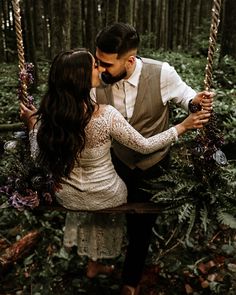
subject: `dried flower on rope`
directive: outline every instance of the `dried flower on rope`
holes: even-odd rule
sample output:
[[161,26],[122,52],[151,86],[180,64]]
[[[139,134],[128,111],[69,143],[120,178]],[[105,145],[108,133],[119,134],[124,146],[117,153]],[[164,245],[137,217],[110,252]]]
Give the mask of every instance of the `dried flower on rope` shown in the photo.
[[29,145],[27,131],[22,131],[18,132],[15,132],[13,140],[5,142],[3,155],[5,163],[5,169],[2,175],[1,183],[3,184],[0,188],[1,197],[5,196],[9,205],[19,210],[29,209],[33,209],[41,204],[47,205],[52,203],[55,199],[55,193],[58,187],[49,173],[36,165],[30,155]]
[[218,172],[220,167],[227,164],[227,159],[224,153],[222,152],[221,147],[223,146],[224,142],[223,134],[222,133],[217,126],[218,124],[217,120],[217,116],[215,112],[212,112],[211,118],[202,131],[199,132],[193,142],[191,151],[193,164],[195,173],[200,180],[204,183],[209,183]]

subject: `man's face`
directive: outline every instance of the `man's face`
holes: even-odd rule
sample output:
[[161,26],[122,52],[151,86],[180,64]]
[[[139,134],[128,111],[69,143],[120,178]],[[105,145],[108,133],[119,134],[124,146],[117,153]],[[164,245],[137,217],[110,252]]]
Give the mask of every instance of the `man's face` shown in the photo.
[[117,56],[119,55],[115,54],[111,54],[105,53],[100,50],[97,47],[96,54],[96,59],[99,63],[101,67],[105,69],[102,73],[101,76],[102,81],[106,84],[111,84],[115,83],[119,81],[127,76],[127,70],[126,68],[129,55],[127,56],[122,57],[118,59]]

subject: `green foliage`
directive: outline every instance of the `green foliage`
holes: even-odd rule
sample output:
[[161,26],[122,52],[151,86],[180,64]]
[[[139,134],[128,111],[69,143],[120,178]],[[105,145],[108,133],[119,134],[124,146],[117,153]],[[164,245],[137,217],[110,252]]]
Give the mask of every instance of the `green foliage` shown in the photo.
[[151,183],[153,196],[153,201],[161,206],[165,215],[166,220],[173,220],[173,214],[180,224],[184,224],[187,245],[191,244],[189,239],[191,232],[195,226],[200,227],[206,232],[212,231],[214,226],[219,226],[219,223],[226,225],[234,229],[236,224],[236,202],[235,198],[236,192],[236,174],[235,161],[230,161],[226,167],[221,167],[212,175],[213,179],[207,183],[201,183],[195,174],[192,162],[186,160],[182,155],[187,154],[183,151],[184,147],[175,147],[172,165],[165,174],[157,179],[153,179]]

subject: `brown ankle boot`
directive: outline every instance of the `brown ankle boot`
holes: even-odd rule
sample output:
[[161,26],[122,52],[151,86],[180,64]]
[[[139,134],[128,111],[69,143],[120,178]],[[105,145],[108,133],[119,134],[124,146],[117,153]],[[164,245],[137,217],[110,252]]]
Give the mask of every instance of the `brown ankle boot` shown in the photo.
[[105,265],[96,261],[89,261],[87,266],[87,270],[86,274],[88,278],[93,278],[101,274],[107,275],[111,275],[114,271],[115,268],[114,265]]

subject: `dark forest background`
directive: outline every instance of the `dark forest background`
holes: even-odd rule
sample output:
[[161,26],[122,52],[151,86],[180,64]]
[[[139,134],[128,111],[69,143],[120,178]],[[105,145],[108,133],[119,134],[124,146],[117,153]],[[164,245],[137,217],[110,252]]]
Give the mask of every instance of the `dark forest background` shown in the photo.
[[[97,33],[101,28],[113,22],[118,21],[126,22],[134,25],[142,36],[142,46],[154,50],[189,51],[206,50],[208,43],[209,28],[211,17],[212,0],[103,0],[25,0],[20,1],[22,20],[22,25],[26,56],[27,61],[36,63],[39,58],[44,58],[51,59],[59,50],[77,47],[86,47],[93,51],[94,49],[94,40]],[[12,8],[12,4],[10,0],[0,0],[0,21],[2,30],[0,32],[0,61],[12,61],[16,56],[16,40],[14,24],[14,16]],[[221,46],[221,57],[228,55],[236,57],[236,31],[235,27],[236,5],[236,1],[232,0],[222,1],[221,23],[219,28],[220,34],[218,41]]]
[[[212,90],[216,93],[214,109],[218,119],[216,124],[224,139],[223,152],[227,155],[228,165],[211,168],[204,183],[194,174],[192,158],[196,135],[195,131],[185,135],[172,148],[172,168],[165,179],[157,179],[153,186],[154,202],[159,203],[162,199],[169,208],[160,213],[153,231],[153,238],[141,284],[141,295],[178,295],[182,294],[203,295],[236,295],[236,289],[236,164],[236,20],[236,0],[222,0],[222,5],[216,51],[214,57]],[[19,72],[15,25],[12,0],[0,0],[0,154],[0,295],[50,295],[59,294],[118,295],[121,283],[120,276],[125,250],[116,260],[107,262],[116,264],[116,271],[112,277],[100,277],[90,281],[85,274],[86,259],[78,256],[75,248],[68,252],[62,246],[65,213],[57,210],[27,210],[19,211],[9,206],[8,199],[2,189],[13,178],[16,184],[29,169],[28,160],[27,138],[22,138],[26,131],[19,119]],[[21,0],[20,2],[25,61],[33,63],[35,70],[34,84],[29,87],[29,94],[34,96],[36,107],[47,88],[47,78],[49,66],[52,59],[60,50],[78,47],[87,47],[94,53],[94,40],[98,30],[115,21],[120,21],[132,24],[137,28],[141,36],[140,55],[169,62],[176,70],[185,82],[197,91],[202,91],[208,49],[211,15],[213,0],[40,0]],[[171,123],[176,124],[186,116],[184,112],[171,106]],[[200,162],[200,170],[204,171],[203,167]]]

